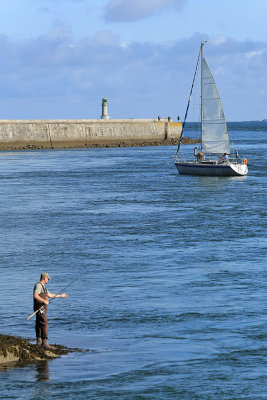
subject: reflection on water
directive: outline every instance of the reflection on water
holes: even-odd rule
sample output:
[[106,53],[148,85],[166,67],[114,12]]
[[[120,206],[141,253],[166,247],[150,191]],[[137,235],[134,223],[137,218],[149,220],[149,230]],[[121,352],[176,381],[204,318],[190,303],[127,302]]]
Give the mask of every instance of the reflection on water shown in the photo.
[[0,373],[9,369],[15,369],[13,368],[17,367],[18,363],[16,362],[9,362],[5,364],[0,364]]
[[36,381],[40,381],[38,382],[45,381],[49,381],[50,379],[49,368],[49,364],[47,360],[43,361],[41,361],[37,363],[36,364]]
[[[33,363],[25,363],[11,362],[4,364],[0,364],[0,373],[1,373],[10,369],[14,370],[14,369],[18,368],[18,371],[22,369],[23,368],[31,368],[32,365],[35,365],[36,371],[36,375],[35,379],[37,382],[48,381],[50,380],[49,361],[47,360],[43,360],[45,361],[40,361]],[[1,395],[0,398],[2,398]]]

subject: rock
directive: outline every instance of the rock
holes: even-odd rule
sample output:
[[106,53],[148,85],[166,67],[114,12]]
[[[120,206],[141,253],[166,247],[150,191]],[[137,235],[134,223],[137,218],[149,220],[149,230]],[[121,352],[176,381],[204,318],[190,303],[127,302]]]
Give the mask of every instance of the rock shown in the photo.
[[18,337],[7,335],[0,335],[0,365],[12,362],[18,364],[23,363],[23,364],[35,361],[45,360],[49,360],[54,358],[59,357],[64,354],[68,354],[70,352],[86,352],[90,350],[85,350],[63,347],[65,346],[55,345],[55,350],[46,350],[43,348],[29,342],[29,340]]

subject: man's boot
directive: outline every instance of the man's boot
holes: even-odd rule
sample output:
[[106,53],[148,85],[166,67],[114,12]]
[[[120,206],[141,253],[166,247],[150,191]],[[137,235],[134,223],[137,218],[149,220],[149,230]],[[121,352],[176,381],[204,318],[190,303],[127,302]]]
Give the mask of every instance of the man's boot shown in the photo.
[[36,340],[36,344],[39,348],[42,344],[42,338],[40,337],[39,336]]
[[48,350],[55,350],[56,348],[48,344],[48,339],[44,339],[43,342],[43,347]]

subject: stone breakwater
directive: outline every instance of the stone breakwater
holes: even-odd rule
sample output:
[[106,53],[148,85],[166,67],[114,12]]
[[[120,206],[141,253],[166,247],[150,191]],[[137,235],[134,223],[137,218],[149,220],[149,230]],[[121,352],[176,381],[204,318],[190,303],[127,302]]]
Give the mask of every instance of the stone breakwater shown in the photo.
[[174,144],[178,142],[181,133],[182,123],[165,120],[140,119],[110,120],[91,120],[0,120],[0,150],[32,149],[65,148],[98,147],[134,146],[149,145]]

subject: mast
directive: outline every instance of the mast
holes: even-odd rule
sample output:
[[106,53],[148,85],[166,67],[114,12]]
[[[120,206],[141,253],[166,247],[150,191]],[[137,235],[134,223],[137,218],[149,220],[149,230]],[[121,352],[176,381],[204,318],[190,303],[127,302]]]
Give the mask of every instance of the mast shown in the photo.
[[204,50],[204,46],[206,42],[205,40],[205,42],[201,42],[201,48],[200,53],[201,51],[201,151],[202,149],[202,144],[203,126],[203,122],[204,118],[203,114],[204,112],[203,95],[203,81],[204,83],[203,74],[203,68]]

